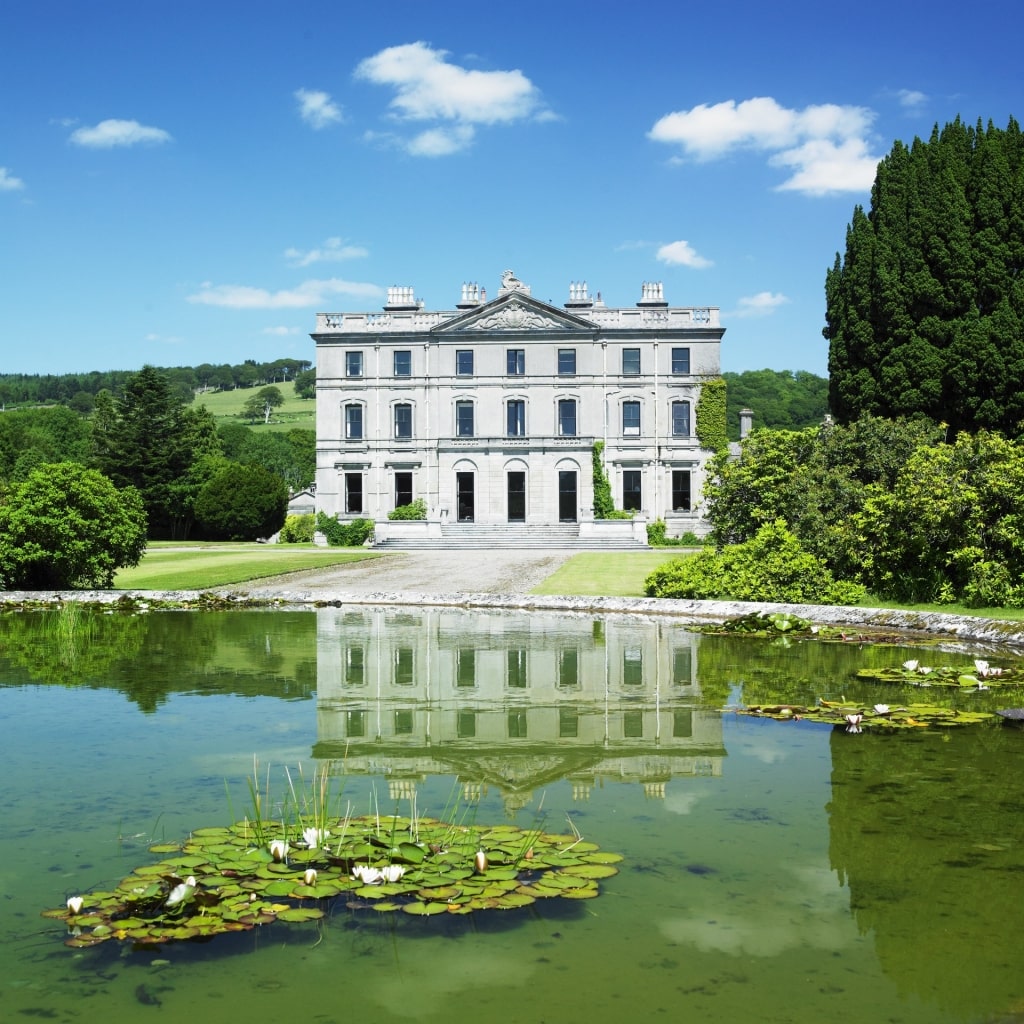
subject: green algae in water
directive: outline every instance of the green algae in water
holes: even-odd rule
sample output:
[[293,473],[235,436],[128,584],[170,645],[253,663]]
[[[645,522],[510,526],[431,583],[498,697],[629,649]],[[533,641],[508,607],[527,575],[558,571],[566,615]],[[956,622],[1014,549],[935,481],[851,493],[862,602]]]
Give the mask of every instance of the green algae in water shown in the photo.
[[65,920],[69,930],[65,945],[84,949],[114,939],[145,945],[208,938],[229,932],[246,931],[276,921],[299,923],[322,919],[330,902],[346,895],[348,909],[370,907],[379,912],[401,911],[416,916],[520,909],[544,898],[591,899],[599,894],[598,880],[615,876],[620,857],[577,835],[556,835],[505,825],[488,828],[463,826],[434,819],[372,816],[318,819],[318,828],[280,828],[279,837],[261,845],[256,837],[271,826],[244,821],[231,827],[198,829],[184,844],[153,844],[150,852],[174,854],[159,863],[140,866],[113,889],[69,898],[65,907],[43,911],[43,917]]

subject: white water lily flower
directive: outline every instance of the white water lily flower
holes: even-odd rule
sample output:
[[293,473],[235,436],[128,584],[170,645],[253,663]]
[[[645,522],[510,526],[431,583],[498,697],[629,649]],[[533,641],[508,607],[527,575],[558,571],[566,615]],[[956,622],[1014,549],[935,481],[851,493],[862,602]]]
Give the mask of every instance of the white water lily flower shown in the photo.
[[325,844],[326,839],[331,835],[329,831],[311,827],[303,830],[303,839],[306,845],[310,849],[317,849]]
[[380,873],[383,879],[388,882],[396,882],[404,875],[405,871],[404,866],[391,864],[382,868]]
[[67,909],[73,914],[79,914],[84,904],[84,898],[80,896],[74,896],[67,899]]
[[874,710],[877,715],[886,715],[890,713],[890,706],[886,704],[874,704]]
[[269,850],[275,862],[281,862],[285,860],[290,848],[286,840],[272,840],[269,844]]
[[848,724],[852,726],[859,726],[863,719],[863,715],[859,713],[854,713],[845,715],[845,719]]
[[931,673],[935,670],[931,667],[925,666],[921,666],[918,671],[922,674],[926,675]]
[[352,878],[361,881],[365,884],[378,884],[384,879],[381,871],[368,865],[363,865],[357,864],[352,867],[351,874]]
[[184,882],[177,885],[171,890],[165,903],[165,907],[173,907],[187,899],[196,888],[196,880],[194,876],[189,876]]
[[909,660],[904,662],[902,667],[907,671],[912,672],[917,671],[919,663],[917,660]]
[[316,883],[318,875],[317,870],[313,868],[308,868],[304,873],[304,881],[307,886],[311,886]]
[[859,734],[862,732],[862,728],[858,725],[854,724],[851,724],[846,727],[846,732],[852,734]]
[[979,660],[974,660],[974,665],[977,673],[983,677],[989,675],[989,663],[984,660]]

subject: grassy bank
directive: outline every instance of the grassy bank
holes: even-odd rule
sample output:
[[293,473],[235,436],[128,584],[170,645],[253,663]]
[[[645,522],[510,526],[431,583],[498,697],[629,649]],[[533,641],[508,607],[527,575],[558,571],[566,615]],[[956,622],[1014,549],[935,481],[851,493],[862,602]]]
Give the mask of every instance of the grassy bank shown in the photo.
[[151,544],[138,567],[121,570],[115,577],[114,588],[125,590],[204,590],[214,587],[236,585],[298,571],[322,568],[381,556],[362,548],[326,548],[292,545],[266,545],[242,543],[208,544],[171,544]]
[[680,554],[678,550],[657,549],[650,551],[624,552],[584,552],[573,557],[530,592],[540,595],[630,597],[644,596],[644,581],[651,571]]

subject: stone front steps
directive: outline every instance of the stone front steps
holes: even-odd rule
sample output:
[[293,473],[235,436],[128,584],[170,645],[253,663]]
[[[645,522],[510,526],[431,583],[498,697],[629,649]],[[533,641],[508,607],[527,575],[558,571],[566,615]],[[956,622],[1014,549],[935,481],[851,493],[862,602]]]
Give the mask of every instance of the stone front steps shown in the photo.
[[441,538],[403,539],[388,539],[374,545],[374,550],[439,550],[443,549],[464,550],[523,549],[598,550],[603,551],[650,550],[648,545],[635,540],[623,539],[581,538],[578,524],[490,524],[460,523],[441,526]]

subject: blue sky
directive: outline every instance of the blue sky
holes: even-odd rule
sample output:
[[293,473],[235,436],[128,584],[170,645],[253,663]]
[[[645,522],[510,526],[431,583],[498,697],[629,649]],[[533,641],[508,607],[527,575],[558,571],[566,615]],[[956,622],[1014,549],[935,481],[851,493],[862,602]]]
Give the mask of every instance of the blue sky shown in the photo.
[[315,356],[310,334],[318,311],[379,310],[390,285],[411,286],[429,309],[452,309],[466,281],[496,293],[502,271],[510,267],[543,301],[567,302],[570,282],[583,281],[609,305],[633,305],[644,281],[662,281],[670,305],[718,305],[725,327],[722,369],[803,369],[826,374],[823,283],[857,202],[868,206],[875,165],[897,138],[907,142],[956,117],[1005,124],[1024,115],[1019,50],[1024,14],[1018,0],[844,3],[684,2],[348,2],[7,0],[0,16],[0,372],[53,373]]

